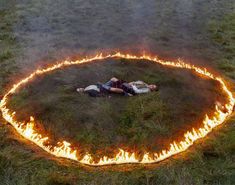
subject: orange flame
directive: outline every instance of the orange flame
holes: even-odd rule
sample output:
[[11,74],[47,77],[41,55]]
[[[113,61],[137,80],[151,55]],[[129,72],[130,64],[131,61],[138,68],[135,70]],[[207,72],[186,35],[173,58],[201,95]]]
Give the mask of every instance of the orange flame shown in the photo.
[[[97,166],[114,164],[135,163],[156,163],[186,150],[193,145],[195,141],[206,136],[209,133],[217,126],[223,123],[228,116],[232,114],[235,103],[232,93],[229,91],[222,78],[218,77],[211,73],[205,68],[201,68],[181,61],[176,62],[159,60],[157,57],[153,57],[146,55],[138,56],[127,54],[118,53],[114,54],[104,55],[102,53],[93,57],[74,61],[66,61],[41,69],[35,71],[25,78],[14,84],[12,88],[6,93],[0,103],[0,109],[1,109],[3,118],[13,126],[19,134],[37,145],[47,152],[57,157],[61,157],[71,159],[87,165]],[[16,121],[15,116],[16,113],[9,110],[6,105],[9,100],[9,95],[16,93],[16,91],[24,85],[28,83],[38,76],[67,66],[76,65],[89,62],[102,60],[110,58],[117,58],[115,57],[133,60],[145,60],[155,62],[161,65],[191,70],[201,75],[217,81],[219,82],[225,94],[226,94],[227,102],[224,106],[226,111],[220,107],[216,106],[212,117],[210,119],[206,114],[203,122],[203,126],[197,130],[193,129],[185,133],[183,139],[179,142],[173,141],[168,148],[152,155],[146,152],[142,159],[137,159],[135,152],[131,153],[120,149],[118,153],[112,158],[105,156],[101,158],[95,163],[93,157],[88,153],[84,155],[82,159],[78,159],[78,149],[72,149],[70,142],[65,141],[61,142],[54,146],[48,143],[49,138],[39,133],[34,127],[35,120],[30,116],[30,121],[26,123]]]

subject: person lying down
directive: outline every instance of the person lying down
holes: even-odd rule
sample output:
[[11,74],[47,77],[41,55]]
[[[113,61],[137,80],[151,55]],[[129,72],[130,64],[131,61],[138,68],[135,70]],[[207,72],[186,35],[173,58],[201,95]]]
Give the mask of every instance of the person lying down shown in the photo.
[[142,81],[126,82],[115,77],[112,77],[109,81],[103,84],[101,83],[99,83],[95,85],[90,85],[84,88],[77,88],[77,92],[83,92],[88,94],[92,97],[97,97],[104,96],[111,93],[124,95],[125,96],[133,96],[138,94],[147,93],[158,90],[158,87],[154,84],[146,84],[146,83]]

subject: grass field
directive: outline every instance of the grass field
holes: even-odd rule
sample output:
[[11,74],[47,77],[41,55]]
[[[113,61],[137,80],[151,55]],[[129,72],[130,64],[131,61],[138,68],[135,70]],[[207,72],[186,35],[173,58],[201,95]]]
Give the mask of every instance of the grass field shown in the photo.
[[[110,153],[110,148],[123,145],[140,149],[157,150],[184,130],[196,126],[197,121],[201,119],[205,112],[213,107],[213,101],[219,98],[216,84],[206,79],[201,79],[194,75],[183,70],[167,69],[157,65],[149,64],[143,61],[139,63],[128,63],[124,60],[117,60],[78,67],[74,67],[59,71],[39,79],[23,89],[10,101],[10,106],[20,113],[18,119],[24,119],[31,115],[36,118],[53,139],[68,138],[75,143],[80,143],[81,147],[93,153],[97,152],[101,155]],[[193,184],[220,185],[235,184],[235,120],[233,116],[227,123],[210,134],[203,142],[199,141],[187,151],[161,163],[152,165],[125,165],[97,168],[88,167],[63,159],[55,159],[16,134],[12,127],[3,121],[0,127],[0,184],[7,185],[41,185],[110,184],[121,185],[126,184],[130,185],[153,184],[182,184],[189,185]],[[235,14],[228,14],[219,20],[211,20],[208,24],[208,34],[216,49],[214,59],[216,69],[233,84],[235,77]],[[130,98],[115,96],[108,98],[92,99],[85,95],[80,95],[75,92],[76,87],[94,83],[94,79],[104,82],[112,75],[129,80],[141,79],[150,83],[160,84],[160,91],[151,94]],[[18,18],[14,13],[14,6],[0,11],[0,49],[0,63],[1,67],[0,76],[1,94],[9,84],[12,74],[18,74],[16,59],[21,53],[19,43],[12,32],[15,22]],[[235,88],[231,84],[231,89],[235,92]],[[191,81],[195,81],[192,87]],[[154,141],[160,145],[155,145]],[[95,116],[96,122],[93,121]]]
[[[145,150],[155,151],[167,147],[172,140],[177,140],[181,134],[193,127],[199,127],[205,114],[213,110],[214,102],[219,100],[224,101],[219,85],[211,80],[201,78],[185,70],[179,70],[165,67],[144,61],[136,61],[129,62],[125,60],[113,60],[102,62],[61,70],[50,75],[42,77],[22,90],[18,95],[14,96],[10,102],[12,110],[20,113],[20,121],[26,120],[32,115],[39,121],[39,125],[43,125],[42,130],[46,130],[56,140],[63,138],[67,138],[75,143],[79,143],[84,152],[99,153],[107,155],[112,154],[113,148],[124,147],[141,152]],[[111,75],[128,81],[132,81],[136,79],[142,79],[147,82],[156,84],[161,87],[159,91],[139,96],[135,96],[130,98],[116,95],[110,97],[98,98],[91,98],[84,94],[77,94],[76,87],[83,87],[90,84],[107,81]],[[194,81],[193,86],[190,82]]]

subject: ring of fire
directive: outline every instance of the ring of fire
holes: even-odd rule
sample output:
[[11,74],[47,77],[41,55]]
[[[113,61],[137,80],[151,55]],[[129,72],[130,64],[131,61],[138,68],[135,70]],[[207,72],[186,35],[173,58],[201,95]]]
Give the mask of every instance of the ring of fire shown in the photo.
[[[156,57],[145,55],[138,56],[134,55],[119,53],[104,55],[102,53],[93,57],[80,59],[75,61],[64,61],[42,69],[38,69],[29,75],[13,85],[11,89],[4,95],[0,103],[0,108],[3,118],[13,126],[20,135],[34,143],[47,152],[57,157],[61,157],[71,159],[87,165],[97,166],[114,164],[137,163],[155,163],[161,161],[186,150],[193,145],[195,141],[206,136],[212,129],[221,124],[232,114],[235,103],[232,93],[227,87],[223,79],[211,73],[205,68],[201,68],[184,62],[180,60],[176,62],[160,60]],[[182,140],[178,142],[173,141],[167,148],[158,153],[154,153],[151,155],[147,152],[145,152],[141,160],[137,158],[134,152],[132,153],[126,151],[122,149],[112,158],[104,156],[97,162],[95,162],[89,153],[85,154],[82,159],[78,159],[78,149],[73,149],[70,143],[66,141],[58,142],[56,146],[54,146],[48,142],[49,137],[43,135],[34,128],[34,118],[30,117],[30,122],[20,122],[16,120],[16,113],[8,109],[6,105],[9,100],[9,96],[15,93],[19,88],[28,83],[38,76],[68,66],[103,60],[110,58],[122,58],[130,60],[145,60],[155,62],[162,65],[167,66],[186,69],[193,71],[202,76],[218,81],[226,95],[227,102],[224,106],[224,110],[220,107],[216,106],[212,116],[209,118],[206,114],[203,120],[203,126],[197,130],[193,128],[185,133]]]

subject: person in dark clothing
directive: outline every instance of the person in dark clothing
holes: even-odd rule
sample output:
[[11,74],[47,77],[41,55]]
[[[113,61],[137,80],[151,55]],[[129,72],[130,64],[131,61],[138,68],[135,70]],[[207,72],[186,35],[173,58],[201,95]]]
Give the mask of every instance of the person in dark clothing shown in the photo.
[[125,91],[126,90],[122,88],[125,81],[117,79],[116,77],[112,77],[109,81],[103,84],[101,83],[99,83],[95,85],[90,85],[85,88],[77,88],[77,92],[84,92],[89,94],[90,96],[95,97],[105,96],[106,94],[113,93],[122,94],[127,96],[131,96],[131,94]]
[[103,96],[106,94],[113,93],[122,94],[126,96],[132,96],[138,94],[146,93],[157,90],[157,86],[153,84],[148,85],[142,81],[130,82],[129,83],[122,80],[117,79],[116,77],[112,77],[109,81],[103,84],[101,83],[99,83],[95,85],[91,85],[85,88],[77,88],[78,93],[79,92],[83,92],[87,93],[91,96],[94,97]]

